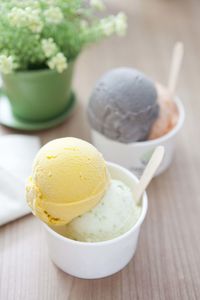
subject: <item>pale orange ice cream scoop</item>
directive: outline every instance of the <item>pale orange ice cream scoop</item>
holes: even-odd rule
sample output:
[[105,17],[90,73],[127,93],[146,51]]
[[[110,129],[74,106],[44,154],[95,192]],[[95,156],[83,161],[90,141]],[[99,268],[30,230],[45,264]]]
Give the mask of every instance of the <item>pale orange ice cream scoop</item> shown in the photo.
[[103,156],[96,150],[96,148],[87,142],[80,139],[68,137],[54,140],[48,143],[39,150],[34,162],[32,175],[29,179],[27,184],[26,191],[27,201],[33,212],[37,216],[43,221],[49,224],[60,225],[67,224],[76,217],[81,215],[88,211],[97,205],[105,193],[110,183],[110,179]]
[[160,108],[159,115],[152,127],[148,139],[150,140],[159,138],[171,131],[176,125],[178,121],[179,117],[179,115],[177,107],[175,101],[173,101],[172,96],[166,88],[159,84],[156,84],[158,96],[158,101]]

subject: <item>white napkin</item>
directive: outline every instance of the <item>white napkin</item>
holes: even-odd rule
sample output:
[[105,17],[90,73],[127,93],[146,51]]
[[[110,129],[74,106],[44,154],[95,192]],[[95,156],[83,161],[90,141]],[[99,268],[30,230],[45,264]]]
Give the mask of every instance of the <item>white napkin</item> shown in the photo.
[[40,142],[38,137],[28,136],[27,135],[15,135],[8,135],[0,137],[0,226],[6,223],[16,219],[30,212],[25,200],[25,182],[31,173],[31,168],[34,157],[40,147]]

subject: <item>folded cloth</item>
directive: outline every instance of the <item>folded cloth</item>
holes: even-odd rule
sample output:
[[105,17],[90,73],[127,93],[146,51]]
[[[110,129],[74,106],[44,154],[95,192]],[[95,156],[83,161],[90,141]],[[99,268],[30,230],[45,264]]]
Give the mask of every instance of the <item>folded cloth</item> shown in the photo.
[[0,226],[6,223],[16,219],[30,212],[25,200],[25,182],[30,174],[31,172],[31,168],[34,157],[40,147],[40,142],[38,137],[22,135],[16,135],[8,135],[0,137]]

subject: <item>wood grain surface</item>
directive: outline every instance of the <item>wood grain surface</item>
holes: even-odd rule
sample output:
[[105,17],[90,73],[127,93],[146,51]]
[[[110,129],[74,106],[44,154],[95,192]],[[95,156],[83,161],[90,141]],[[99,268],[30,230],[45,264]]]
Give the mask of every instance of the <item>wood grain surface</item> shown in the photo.
[[[66,299],[79,300],[110,300],[129,299],[152,300],[162,299],[171,300],[175,299],[186,300],[200,299],[200,199],[199,195],[200,181],[200,83],[200,0],[128,0],[124,1],[116,0],[107,0],[110,10],[114,13],[121,9],[127,13],[129,20],[129,30],[127,36],[122,39],[115,37],[91,47],[81,55],[77,63],[74,81],[74,85],[79,103],[73,116],[57,128],[39,133],[43,144],[56,137],[75,136],[90,140],[89,128],[87,124],[84,110],[91,90],[97,78],[110,68],[121,66],[132,66],[140,69],[153,78],[163,83],[167,82],[168,73],[172,47],[176,40],[182,40],[185,45],[185,57],[177,91],[185,106],[187,116],[184,128],[178,138],[176,151],[173,163],[164,174],[153,180],[148,190],[149,200],[149,211],[140,236],[139,245],[135,257],[125,269],[113,276],[99,280],[83,280],[74,278],[64,273],[55,267],[50,260],[41,224],[37,219],[30,215],[0,228],[0,300],[62,300]],[[8,134],[13,132],[0,126],[0,134]]]

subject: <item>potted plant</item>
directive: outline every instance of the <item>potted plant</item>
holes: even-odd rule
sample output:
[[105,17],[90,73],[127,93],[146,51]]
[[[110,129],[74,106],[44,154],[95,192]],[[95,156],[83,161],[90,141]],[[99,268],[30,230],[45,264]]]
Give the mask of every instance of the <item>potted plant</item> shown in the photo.
[[3,85],[3,92],[9,100],[14,117],[25,122],[45,122],[57,118],[68,110],[70,106],[71,96],[71,84],[74,65],[76,58],[85,46],[102,38],[114,34],[123,35],[126,30],[126,16],[120,12],[115,16],[111,15],[103,17],[97,12],[105,9],[104,4],[99,0],[93,0],[89,3],[82,0],[28,0],[24,1],[12,0],[10,1],[2,0],[0,4],[0,71],[2,75]]

